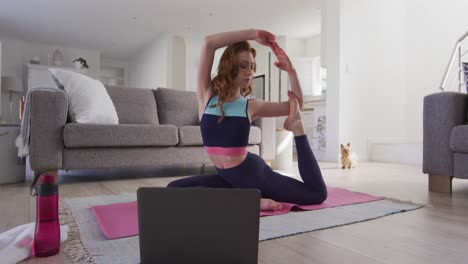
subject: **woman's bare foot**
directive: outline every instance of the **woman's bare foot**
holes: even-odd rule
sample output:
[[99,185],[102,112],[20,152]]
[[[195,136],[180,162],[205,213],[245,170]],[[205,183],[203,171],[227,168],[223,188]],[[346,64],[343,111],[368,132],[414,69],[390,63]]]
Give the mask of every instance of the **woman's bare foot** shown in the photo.
[[271,211],[278,210],[282,209],[282,207],[281,203],[275,202],[274,200],[270,199],[264,199],[262,198],[260,202],[260,210],[263,211]]
[[301,119],[300,109],[299,108],[297,99],[295,95],[290,91],[288,91],[289,102],[290,108],[289,114],[287,118],[284,122],[284,128],[289,131],[293,132],[294,136],[298,136],[306,134],[305,133],[303,125]]

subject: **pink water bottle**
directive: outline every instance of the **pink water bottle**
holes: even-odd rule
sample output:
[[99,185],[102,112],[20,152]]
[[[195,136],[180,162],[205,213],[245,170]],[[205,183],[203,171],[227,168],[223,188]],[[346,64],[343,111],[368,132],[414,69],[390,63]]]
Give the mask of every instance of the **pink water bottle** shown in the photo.
[[[40,183],[35,187],[36,193],[36,222],[33,249],[34,255],[38,257],[45,257],[57,254],[60,249],[60,227],[58,215],[59,210],[58,205],[58,186],[55,182],[55,178],[53,175],[41,174],[40,177]],[[35,182],[37,180],[38,174],[36,176]]]

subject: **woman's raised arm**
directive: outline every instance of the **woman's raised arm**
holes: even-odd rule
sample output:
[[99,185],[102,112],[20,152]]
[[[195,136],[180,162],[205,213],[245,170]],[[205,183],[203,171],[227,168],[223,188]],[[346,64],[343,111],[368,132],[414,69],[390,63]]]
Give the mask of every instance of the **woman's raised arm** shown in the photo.
[[274,35],[266,31],[262,30],[249,29],[249,30],[232,31],[214,34],[206,37],[201,51],[199,67],[198,68],[197,95],[199,106],[204,107],[209,99],[214,93],[211,83],[211,70],[213,65],[214,55],[216,50],[225,46],[239,42],[249,40],[255,40],[261,44],[272,47],[276,40]]
[[[287,94],[292,93],[297,99],[299,104],[299,108],[302,110],[304,106],[302,89],[301,88],[296,71],[289,58],[285,52],[280,48],[276,42],[271,47],[278,61],[274,63],[276,67],[287,72],[288,74],[291,86],[291,90]],[[251,113],[251,122],[257,118],[262,117],[273,117],[284,116],[288,115],[290,110],[289,105],[289,101],[277,102],[268,102],[260,100],[251,100],[249,104],[249,110]]]
[[299,107],[302,111],[304,107],[303,93],[298,79],[297,73],[289,58],[282,48],[281,49],[278,45],[274,45],[272,48],[273,51],[278,60],[278,61],[274,63],[276,67],[287,72],[290,81],[291,89],[292,93],[295,95],[298,100],[299,106]]

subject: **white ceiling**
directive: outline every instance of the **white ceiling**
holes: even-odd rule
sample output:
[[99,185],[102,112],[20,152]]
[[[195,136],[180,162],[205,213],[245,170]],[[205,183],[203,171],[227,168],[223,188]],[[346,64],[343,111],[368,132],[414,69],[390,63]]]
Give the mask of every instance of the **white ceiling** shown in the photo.
[[208,34],[222,31],[249,28],[255,28],[266,29],[279,36],[300,37],[309,37],[320,33],[320,0],[236,0],[232,1],[218,0],[81,0],[74,1],[64,0],[0,0],[0,35],[17,38],[28,41],[101,51],[102,56],[108,58],[127,59],[161,33],[172,33],[183,36],[198,37]]

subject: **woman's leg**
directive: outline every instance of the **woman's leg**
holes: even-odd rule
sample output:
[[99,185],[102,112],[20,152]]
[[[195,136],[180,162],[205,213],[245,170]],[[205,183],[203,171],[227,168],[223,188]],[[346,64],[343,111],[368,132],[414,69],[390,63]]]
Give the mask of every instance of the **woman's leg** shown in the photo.
[[306,134],[298,136],[294,137],[295,141],[297,156],[299,172],[303,182],[311,188],[318,191],[326,191],[326,186],[322,176],[320,168],[312,151]]
[[268,165],[265,165],[265,180],[260,189],[262,192],[262,197],[267,197],[276,201],[292,203],[301,205],[316,204],[322,203],[327,198],[327,190],[317,162],[310,148],[306,135],[296,136],[295,138],[298,161],[299,172],[303,181],[303,182],[297,180],[290,177],[285,176],[273,171]]
[[[275,172],[268,166],[262,158],[255,154],[249,152],[243,163],[235,167],[227,169],[217,169],[219,177],[232,186],[232,188],[243,188],[258,189],[261,191],[262,197],[272,199],[278,202],[288,202],[302,205],[309,204],[318,204],[322,202],[326,199],[326,188],[320,173],[317,174],[310,166],[312,160],[313,154],[301,151],[298,151],[299,161],[303,177],[307,183],[302,182]],[[302,144],[307,143],[307,138],[300,140],[295,144],[300,148]],[[275,206],[273,202],[270,207]]]
[[232,188],[232,186],[227,182],[223,180],[220,176],[216,174],[211,174],[213,175],[203,175],[193,176],[173,181],[168,184],[167,187],[180,187],[178,188],[187,187],[196,187],[219,188]]
[[259,189],[260,184],[264,181],[264,172],[263,174],[265,163],[262,158],[255,154],[248,152],[247,155],[242,163],[236,166],[231,168],[223,169],[216,168],[217,174],[226,182],[230,184],[233,188],[254,189]]
[[[230,184],[225,181],[217,174],[211,175],[204,175],[189,177],[177,180],[171,182],[166,186],[169,188],[175,188],[194,187],[217,188],[234,188]],[[260,204],[260,210],[278,210],[282,208],[282,205],[270,199],[261,199]]]
[[292,131],[295,137],[299,172],[303,182],[285,176],[275,172],[270,167],[266,165],[265,170],[265,181],[261,189],[265,196],[274,200],[299,204],[318,204],[323,202],[327,196],[327,190],[318,164],[312,151],[303,127],[297,100],[293,94],[288,92],[290,107],[290,111],[288,117],[285,121],[284,125],[285,129]]

